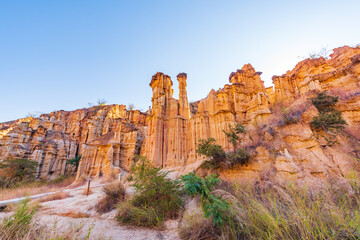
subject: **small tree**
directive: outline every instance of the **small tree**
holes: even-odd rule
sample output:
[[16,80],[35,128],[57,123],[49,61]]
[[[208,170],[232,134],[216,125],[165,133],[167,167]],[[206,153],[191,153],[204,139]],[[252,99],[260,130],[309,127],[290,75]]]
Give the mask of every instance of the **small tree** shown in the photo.
[[317,108],[320,113],[323,112],[330,112],[334,111],[334,107],[338,101],[338,97],[335,97],[327,94],[327,90],[325,90],[317,95],[317,96],[310,99],[315,107]]
[[108,102],[104,99],[98,99],[97,101],[97,105],[100,106],[106,106],[106,102]]
[[239,142],[241,142],[241,139],[239,135],[241,133],[246,134],[246,131],[245,126],[241,125],[243,124],[236,123],[234,127],[230,124],[229,125],[229,131],[227,131],[223,130],[223,131],[226,135],[228,139],[228,140],[233,146],[234,152],[237,148],[238,141]]
[[334,107],[338,101],[338,97],[331,96],[327,94],[327,91],[323,91],[325,92],[320,93],[315,97],[310,99],[319,112],[319,115],[314,117],[310,123],[311,126],[317,131],[322,130],[326,133],[330,135],[330,138],[323,136],[329,144],[335,143],[333,142],[339,132],[344,129],[346,124],[347,124],[341,115],[341,112],[335,110]]
[[132,103],[131,103],[128,105],[128,109],[131,111],[135,109],[135,105]]

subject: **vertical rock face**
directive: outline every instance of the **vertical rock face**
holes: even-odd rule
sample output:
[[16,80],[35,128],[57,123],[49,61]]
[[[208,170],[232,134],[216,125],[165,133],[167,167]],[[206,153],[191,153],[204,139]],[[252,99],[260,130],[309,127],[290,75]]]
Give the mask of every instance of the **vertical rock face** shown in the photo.
[[228,149],[230,147],[222,130],[227,129],[230,124],[234,125],[235,122],[240,122],[247,123],[265,118],[270,114],[270,102],[263,83],[260,78],[260,73],[255,71],[251,65],[247,64],[240,70],[231,74],[229,79],[231,84],[217,91],[212,90],[207,98],[201,100],[197,105],[197,112],[190,118],[190,108],[187,97],[186,86],[187,74],[181,73],[177,76],[179,83],[179,100],[174,99],[172,93],[173,93],[172,84],[170,77],[162,73],[158,73],[153,76],[150,85],[153,90],[152,107],[151,112],[148,117],[148,130],[145,155],[150,159],[159,167],[178,167],[193,163],[200,159],[196,152],[196,144],[199,140],[214,137],[217,141]]
[[[33,159],[39,163],[37,176],[43,178],[61,175],[67,171],[66,161],[78,155],[82,155],[77,175],[95,176],[108,175],[130,169],[136,154],[146,155],[156,166],[178,170],[189,169],[194,170],[204,159],[196,153],[196,145],[200,139],[212,137],[227,150],[232,149],[223,131],[228,129],[230,124],[240,123],[246,125],[248,131],[242,143],[251,153],[253,157],[251,164],[220,173],[227,177],[268,178],[273,171],[277,176],[300,179],[304,181],[332,176],[343,177],[356,167],[353,159],[360,158],[360,48],[343,47],[335,49],[329,60],[322,58],[305,60],[297,64],[294,69],[281,76],[273,76],[274,87],[265,88],[260,76],[250,64],[230,74],[229,83],[217,91],[211,90],[207,97],[189,104],[186,90],[187,76],[184,72],[177,75],[179,86],[179,96],[178,100],[173,97],[173,83],[170,77],[159,72],[152,77],[150,85],[152,89],[152,107],[146,114],[136,110],[131,112],[123,105],[112,105],[72,111],[59,111],[42,115],[38,118],[26,118],[0,124],[0,159],[23,158]],[[317,115],[317,110],[308,99],[327,89],[330,94],[339,97],[339,102],[336,106],[348,124],[344,133],[348,137],[338,136],[338,145],[328,146],[314,137],[314,133],[309,124],[313,116]],[[296,116],[296,123],[284,123],[284,113]]]
[[185,154],[188,152],[186,148],[188,140],[187,135],[190,114],[186,91],[186,74],[179,74],[178,77],[180,89],[179,94],[180,94],[179,101],[173,98],[172,82],[169,76],[165,75],[162,73],[157,73],[152,78],[150,85],[153,91],[152,104],[151,112],[147,118],[148,128],[145,150],[145,154],[154,162],[156,166],[162,167],[177,166],[184,162],[188,156]]

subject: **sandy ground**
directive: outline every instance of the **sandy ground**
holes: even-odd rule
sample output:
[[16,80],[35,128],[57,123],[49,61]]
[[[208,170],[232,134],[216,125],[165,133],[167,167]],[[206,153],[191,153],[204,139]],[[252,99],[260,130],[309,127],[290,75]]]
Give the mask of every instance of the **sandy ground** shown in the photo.
[[[70,192],[70,197],[64,199],[45,202],[41,203],[41,208],[37,213],[35,218],[38,223],[47,227],[53,231],[60,232],[66,232],[70,229],[75,229],[80,228],[81,236],[87,236],[90,227],[90,239],[118,239],[122,240],[143,239],[179,239],[177,232],[177,227],[178,223],[176,220],[166,221],[164,229],[159,230],[133,227],[120,225],[114,218],[117,210],[101,215],[100,215],[93,209],[103,194],[100,187],[92,189],[92,193],[88,196],[83,194],[84,190],[75,190]],[[81,213],[90,215],[89,217],[81,218],[76,218],[61,216],[63,214],[76,214]],[[1,212],[0,212],[0,219],[10,214]]]

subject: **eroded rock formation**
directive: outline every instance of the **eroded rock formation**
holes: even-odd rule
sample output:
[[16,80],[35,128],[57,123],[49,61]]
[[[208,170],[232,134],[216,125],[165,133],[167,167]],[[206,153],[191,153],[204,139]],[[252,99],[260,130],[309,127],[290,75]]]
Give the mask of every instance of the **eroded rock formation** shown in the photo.
[[44,114],[37,118],[30,118],[20,119],[16,121],[0,124],[1,133],[0,136],[0,159],[23,158],[32,159],[39,163],[37,177],[45,177],[58,176],[64,174],[66,170],[66,161],[78,155],[82,155],[82,159],[79,168],[79,172],[94,175],[109,174],[117,167],[121,167],[128,168],[132,159],[133,155],[139,153],[142,142],[144,138],[143,126],[145,125],[145,115],[139,111],[127,111],[125,105],[111,105],[107,106],[101,106],[73,111],[59,111],[48,114]]
[[[251,153],[253,158],[249,166],[240,166],[233,170],[220,171],[223,177],[234,178],[269,178],[277,176],[287,179],[292,178],[303,181],[333,177],[344,177],[357,167],[355,158],[360,158],[360,82],[360,48],[343,47],[335,49],[329,60],[322,58],[304,60],[297,64],[294,69],[281,76],[273,76],[274,87],[265,88],[260,76],[250,64],[244,65],[242,69],[230,74],[229,83],[217,91],[211,90],[207,97],[189,104],[186,89],[188,76],[184,73],[178,74],[179,88],[178,100],[173,97],[173,83],[170,77],[162,73],[157,73],[152,77],[150,85],[153,92],[152,107],[146,114],[139,111],[128,111],[124,105],[115,105],[78,110],[69,112],[61,111],[45,114],[38,118],[28,118],[0,124],[0,159],[15,158],[30,158],[39,162],[38,177],[45,177],[64,174],[67,160],[77,155],[82,155],[78,173],[92,176],[107,175],[130,169],[135,155],[139,153],[146,156],[157,166],[182,172],[197,169],[204,158],[196,154],[196,143],[201,139],[212,137],[227,150],[232,149],[222,130],[237,122],[247,126],[248,131],[242,143]],[[318,112],[308,99],[327,89],[331,95],[339,96],[339,102],[335,108],[341,112],[348,125],[344,133],[337,138],[338,143],[330,146],[317,138],[309,123]],[[298,119],[296,123],[284,124],[284,110]]]

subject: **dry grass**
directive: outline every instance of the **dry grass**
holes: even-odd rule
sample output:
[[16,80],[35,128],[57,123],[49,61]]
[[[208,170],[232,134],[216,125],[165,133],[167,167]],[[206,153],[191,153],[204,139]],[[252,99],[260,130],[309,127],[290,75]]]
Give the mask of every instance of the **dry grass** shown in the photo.
[[124,185],[120,182],[115,182],[113,183],[107,184],[107,185],[103,187],[102,191],[106,194],[105,195],[104,197],[100,199],[96,206],[96,211],[100,213],[105,213],[110,211],[115,208],[115,205],[121,201],[124,201],[125,195],[125,190]]
[[[15,212],[10,216],[4,219],[0,224],[0,239],[5,240],[24,240],[57,239],[61,240],[84,239],[89,239],[92,230],[95,225],[91,225],[86,232],[82,230],[83,226],[81,223],[77,226],[70,225],[69,227],[60,231],[57,228],[56,224],[51,228],[44,226],[39,225],[38,222],[33,219],[35,213],[38,209],[36,205],[29,205],[29,199],[28,199],[19,204]],[[80,217],[79,213],[71,216]],[[81,217],[86,217],[83,213]]]
[[212,240],[219,239],[221,235],[221,232],[213,225],[211,220],[207,218],[205,218],[203,214],[196,213],[192,214],[193,213],[189,213],[185,214],[182,220],[178,230],[179,231],[179,235],[182,239],[191,240]]
[[290,181],[282,185],[267,181],[245,182],[225,185],[226,191],[219,189],[212,192],[230,204],[222,224],[213,229],[209,227],[205,219],[197,215],[190,212],[193,216],[185,215],[179,227],[179,234],[182,239],[203,239],[205,233],[214,233],[206,238],[229,239],[318,239],[360,239],[360,181],[357,175],[354,173],[349,175],[347,180],[341,179],[330,179],[320,187],[311,189],[303,185],[298,185]]
[[65,217],[76,218],[89,218],[90,216],[89,214],[80,212],[75,212],[71,211],[69,212],[61,213],[57,214],[57,215]]
[[20,186],[15,188],[1,189],[0,190],[0,201],[10,199],[34,195],[49,192],[54,192],[67,187],[74,182],[75,178],[74,176],[70,176],[70,177],[56,179],[52,181],[49,182],[45,181],[37,181]]
[[39,201],[41,202],[45,202],[57,200],[64,199],[70,197],[70,193],[68,192],[58,192],[41,198],[40,199]]

